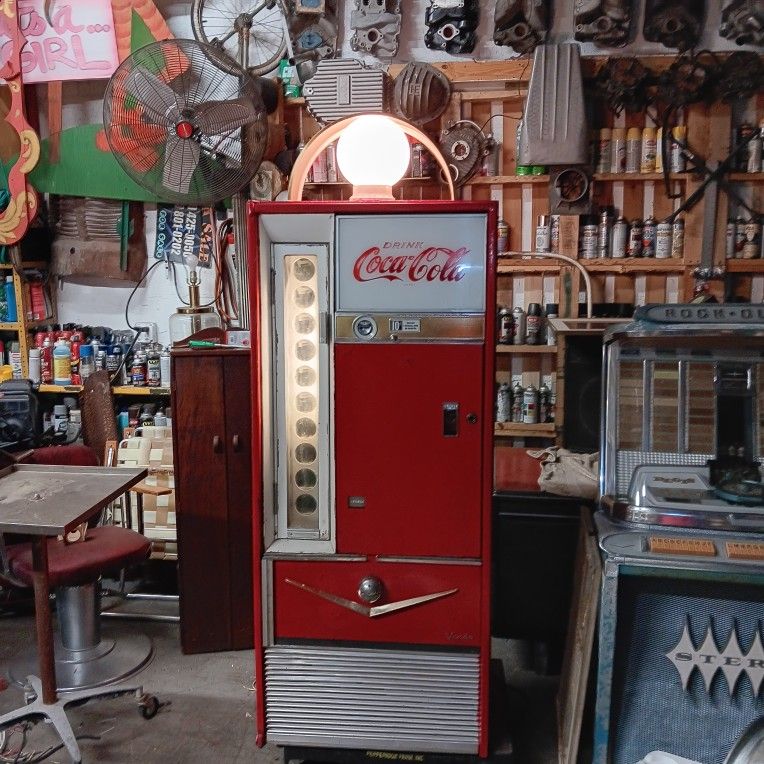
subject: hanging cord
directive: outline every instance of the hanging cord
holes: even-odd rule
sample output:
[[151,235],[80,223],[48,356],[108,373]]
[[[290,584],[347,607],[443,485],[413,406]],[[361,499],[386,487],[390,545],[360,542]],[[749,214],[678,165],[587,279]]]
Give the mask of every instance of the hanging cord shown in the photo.
[[236,289],[231,273],[233,265],[229,252],[229,238],[233,231],[233,223],[232,219],[223,220],[217,229],[216,244],[217,248],[215,290],[216,294],[215,306],[224,323],[230,326],[238,320],[238,305],[236,297]]

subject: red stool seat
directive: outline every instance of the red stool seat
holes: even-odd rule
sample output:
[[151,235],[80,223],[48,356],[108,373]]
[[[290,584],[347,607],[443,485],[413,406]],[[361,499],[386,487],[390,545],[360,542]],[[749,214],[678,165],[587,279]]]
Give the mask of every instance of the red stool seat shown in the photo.
[[[149,556],[151,544],[147,538],[129,529],[112,526],[103,526],[88,530],[85,541],[66,544],[54,538],[48,539],[49,584],[51,588],[82,585],[95,581],[103,574],[117,571],[143,561]],[[14,577],[28,586],[32,586],[32,550],[30,544],[18,544],[7,547],[9,570]]]

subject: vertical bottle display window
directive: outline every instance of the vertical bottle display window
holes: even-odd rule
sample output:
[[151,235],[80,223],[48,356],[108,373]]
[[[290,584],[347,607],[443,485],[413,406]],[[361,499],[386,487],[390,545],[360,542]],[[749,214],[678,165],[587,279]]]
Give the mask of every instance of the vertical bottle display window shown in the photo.
[[314,247],[300,253],[278,246],[275,253],[274,270],[275,301],[284,307],[274,315],[282,317],[275,327],[275,392],[278,424],[276,450],[280,461],[277,465],[278,505],[277,519],[278,537],[283,538],[327,540],[329,536],[328,505],[328,481],[320,454],[326,454],[329,434],[327,391],[328,347],[321,324],[325,321],[328,297],[325,273],[325,247]]

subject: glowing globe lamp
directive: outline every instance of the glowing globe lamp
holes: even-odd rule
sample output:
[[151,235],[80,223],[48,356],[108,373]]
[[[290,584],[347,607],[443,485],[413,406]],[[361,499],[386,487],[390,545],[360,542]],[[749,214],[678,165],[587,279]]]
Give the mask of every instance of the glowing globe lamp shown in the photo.
[[392,186],[404,176],[410,161],[410,149],[408,140],[403,129],[383,115],[361,115],[352,121],[342,132],[337,143],[337,163],[342,173],[354,187],[351,200],[366,199],[382,199],[393,200]]

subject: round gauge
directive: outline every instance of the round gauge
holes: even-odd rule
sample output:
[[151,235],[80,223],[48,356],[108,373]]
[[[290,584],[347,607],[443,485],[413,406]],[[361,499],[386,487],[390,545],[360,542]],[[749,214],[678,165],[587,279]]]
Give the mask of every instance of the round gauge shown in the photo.
[[193,32],[197,40],[220,48],[234,61],[240,61],[240,39],[248,43],[245,52],[247,67],[253,75],[263,75],[277,67],[280,60],[285,57],[287,47],[286,23],[289,13],[284,0],[274,0],[267,2],[253,2],[249,0],[193,0],[191,11]]
[[353,331],[356,337],[360,339],[367,340],[373,339],[377,333],[377,325],[375,320],[370,316],[358,316],[353,323]]
[[589,186],[589,180],[587,175],[581,170],[574,168],[570,168],[562,171],[558,174],[555,180],[555,188],[559,196],[562,201],[571,204],[580,201],[587,193]]

